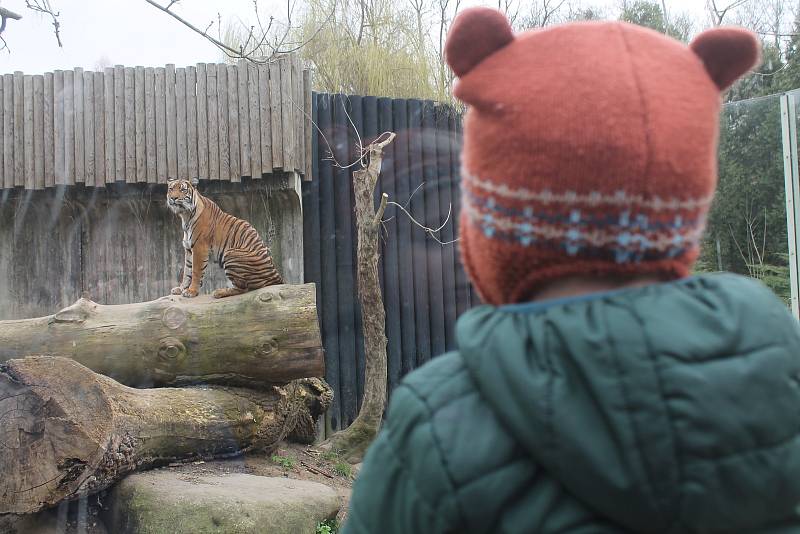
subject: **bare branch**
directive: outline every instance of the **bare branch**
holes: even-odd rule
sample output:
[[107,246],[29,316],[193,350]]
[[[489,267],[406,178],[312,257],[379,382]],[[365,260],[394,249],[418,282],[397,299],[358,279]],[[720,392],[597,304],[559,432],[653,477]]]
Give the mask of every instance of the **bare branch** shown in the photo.
[[434,234],[440,232],[447,224],[451,216],[452,208],[452,204],[449,205],[448,214],[444,222],[436,229],[428,227],[418,221],[400,204],[392,201],[386,202],[400,209],[411,221],[414,224],[425,231],[433,240],[443,246],[454,243],[460,240],[460,238],[445,242],[442,241]]
[[0,7],[0,33],[2,33],[6,26],[7,19],[18,20],[22,18],[21,15],[16,14],[16,13],[4,8]]
[[50,4],[50,0],[26,0],[26,7],[31,10],[37,12],[42,13],[51,17],[55,35],[59,47],[64,47],[60,38],[60,23],[58,19],[60,12],[54,12]]

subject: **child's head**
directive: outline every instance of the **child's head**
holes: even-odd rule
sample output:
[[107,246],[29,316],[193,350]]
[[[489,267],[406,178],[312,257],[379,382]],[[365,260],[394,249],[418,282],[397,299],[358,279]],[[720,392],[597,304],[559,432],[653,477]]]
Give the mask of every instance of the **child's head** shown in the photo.
[[459,78],[453,94],[469,106],[465,121],[462,175],[461,251],[467,271],[484,300],[493,304],[524,301],[552,281],[576,276],[681,278],[688,274],[699,253],[699,244],[715,188],[720,94],[759,60],[759,44],[753,34],[741,29],[713,29],[698,36],[689,47],[656,32],[624,23],[577,23],[514,35],[504,16],[493,9],[475,8],[464,11],[454,22],[446,46],[447,61]]

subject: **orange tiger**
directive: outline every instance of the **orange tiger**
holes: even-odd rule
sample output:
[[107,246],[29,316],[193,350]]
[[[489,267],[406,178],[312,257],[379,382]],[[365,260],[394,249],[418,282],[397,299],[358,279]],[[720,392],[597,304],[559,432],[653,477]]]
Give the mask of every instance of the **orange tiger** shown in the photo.
[[195,187],[197,181],[179,180],[168,180],[167,203],[170,210],[181,218],[185,253],[185,261],[181,286],[171,289],[172,294],[187,297],[197,296],[211,254],[223,269],[233,287],[217,289],[213,292],[213,298],[222,298],[273,285],[283,283],[282,277],[275,267],[269,249],[252,226],[247,222],[222,211],[216,203],[201,195]]

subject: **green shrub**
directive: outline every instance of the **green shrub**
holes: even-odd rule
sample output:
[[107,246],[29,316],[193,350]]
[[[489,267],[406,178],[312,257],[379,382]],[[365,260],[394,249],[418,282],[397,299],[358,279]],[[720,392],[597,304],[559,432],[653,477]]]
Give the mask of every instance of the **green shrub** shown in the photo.
[[335,519],[329,519],[322,522],[317,525],[315,534],[335,534],[338,530],[338,525]]

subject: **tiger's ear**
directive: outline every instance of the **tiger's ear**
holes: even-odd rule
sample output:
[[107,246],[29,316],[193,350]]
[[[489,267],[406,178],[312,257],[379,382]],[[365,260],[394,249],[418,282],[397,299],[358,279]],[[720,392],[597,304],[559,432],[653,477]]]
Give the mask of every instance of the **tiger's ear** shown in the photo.
[[170,184],[177,182],[177,179],[168,177],[167,179],[167,183]]
[[197,177],[195,177],[190,180],[190,182],[191,184],[196,187],[199,183],[199,178]]

